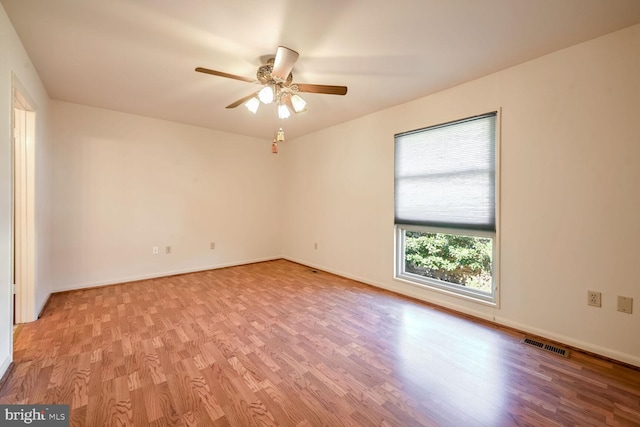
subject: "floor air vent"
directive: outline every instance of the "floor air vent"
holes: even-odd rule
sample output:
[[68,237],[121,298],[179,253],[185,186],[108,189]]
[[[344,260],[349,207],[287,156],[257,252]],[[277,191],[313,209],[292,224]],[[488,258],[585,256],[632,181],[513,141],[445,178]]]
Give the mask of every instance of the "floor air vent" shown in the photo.
[[569,350],[562,347],[557,346],[546,343],[527,337],[525,337],[521,342],[528,345],[559,355],[565,357],[569,357]]

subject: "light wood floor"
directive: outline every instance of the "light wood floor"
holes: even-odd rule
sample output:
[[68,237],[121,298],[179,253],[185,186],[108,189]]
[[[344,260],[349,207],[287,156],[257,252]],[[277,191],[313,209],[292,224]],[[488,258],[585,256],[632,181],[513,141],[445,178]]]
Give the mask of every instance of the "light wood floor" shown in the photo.
[[72,426],[163,425],[246,426],[475,426],[640,425],[640,372],[578,353],[566,359],[520,344],[522,336],[437,309],[418,302],[280,259],[270,262],[52,295],[42,319],[22,326],[15,343],[15,367],[0,391],[0,403],[69,403]]

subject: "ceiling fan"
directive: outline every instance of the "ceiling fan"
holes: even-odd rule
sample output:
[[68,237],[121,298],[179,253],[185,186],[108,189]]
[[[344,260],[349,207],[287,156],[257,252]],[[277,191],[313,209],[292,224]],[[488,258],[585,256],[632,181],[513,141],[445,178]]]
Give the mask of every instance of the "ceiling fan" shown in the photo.
[[301,92],[322,94],[343,95],[347,94],[347,86],[341,86],[293,83],[292,69],[299,56],[297,52],[280,45],[277,50],[275,57],[269,60],[258,68],[255,79],[222,72],[201,67],[197,67],[194,71],[222,77],[263,85],[263,88],[230,104],[225,108],[235,108],[243,103],[254,115],[261,104],[269,104],[275,102],[278,107],[278,116],[282,119],[289,117],[291,112],[299,113],[306,110],[306,102],[297,94]]

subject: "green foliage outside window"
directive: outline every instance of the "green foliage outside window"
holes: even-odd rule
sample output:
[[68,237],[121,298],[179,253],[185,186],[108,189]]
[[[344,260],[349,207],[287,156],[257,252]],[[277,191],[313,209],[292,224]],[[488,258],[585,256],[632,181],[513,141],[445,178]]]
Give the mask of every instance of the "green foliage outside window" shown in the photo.
[[486,292],[491,292],[492,281],[491,277],[492,239],[487,238],[447,234],[406,231],[405,248],[406,271],[423,276],[461,285]]

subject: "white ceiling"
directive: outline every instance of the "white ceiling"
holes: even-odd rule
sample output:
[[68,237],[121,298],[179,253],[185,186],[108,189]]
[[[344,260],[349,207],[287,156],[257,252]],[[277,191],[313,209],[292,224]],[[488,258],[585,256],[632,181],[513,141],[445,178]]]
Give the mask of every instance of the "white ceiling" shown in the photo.
[[[276,128],[283,125],[289,139],[424,96],[640,22],[640,0],[270,0],[1,0],[51,98],[263,138],[271,139]],[[257,85],[194,72],[197,65],[252,78],[262,59],[273,54],[281,44],[301,53],[293,71],[294,82],[349,86],[347,96],[304,94],[309,111],[279,121],[274,106],[263,106],[255,117],[243,107],[225,109],[226,105],[257,90]]]

